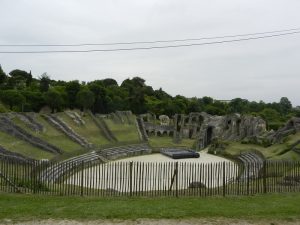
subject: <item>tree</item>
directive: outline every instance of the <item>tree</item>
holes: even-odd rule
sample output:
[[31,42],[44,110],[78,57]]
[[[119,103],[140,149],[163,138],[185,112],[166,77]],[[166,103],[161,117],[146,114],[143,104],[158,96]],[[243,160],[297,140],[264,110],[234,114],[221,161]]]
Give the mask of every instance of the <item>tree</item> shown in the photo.
[[109,78],[101,80],[104,86],[105,87],[114,86],[118,86],[118,84],[116,80]]
[[76,98],[77,94],[80,90],[80,85],[78,80],[73,80],[75,81],[71,81],[66,84],[66,88],[65,90],[67,94],[68,102],[69,107],[72,109],[76,107]]
[[7,77],[7,76],[3,70],[0,64],[0,85],[4,83],[6,81]]
[[249,104],[248,100],[243,99],[239,98],[234,98],[236,99],[231,100],[229,104],[229,111],[232,113],[244,113],[248,111],[248,102]]
[[[12,110],[14,106],[21,106],[22,109],[25,102],[25,98],[24,97],[19,91],[15,90],[4,90],[1,95],[1,99],[5,104],[9,105],[10,109],[11,110]],[[23,109],[22,110],[23,112]]]
[[63,99],[60,93],[57,91],[53,89],[49,89],[44,95],[45,102],[51,109],[53,114],[56,111],[54,110],[59,110],[63,105]]
[[39,88],[41,92],[47,92],[50,86],[50,80],[51,82],[49,75],[46,74],[48,73],[43,73],[40,78],[40,84]]
[[85,88],[78,92],[76,97],[78,105],[82,107],[84,112],[85,112],[85,110],[92,107],[95,101],[95,98],[94,93],[89,90],[90,89]]
[[30,73],[28,73],[26,71],[20,70],[16,69],[18,70],[14,70],[9,73],[10,76],[8,80],[9,84],[9,85],[11,88],[24,89],[24,88],[29,86],[32,81],[32,79],[31,70]]
[[279,104],[280,106],[280,110],[282,114],[286,114],[292,110],[292,105],[288,98],[286,97],[282,97],[280,100]]
[[268,127],[269,128],[273,129],[277,129],[282,125],[285,123],[281,122],[281,116],[279,112],[274,109],[270,108],[264,108],[259,114],[260,116],[266,120]]

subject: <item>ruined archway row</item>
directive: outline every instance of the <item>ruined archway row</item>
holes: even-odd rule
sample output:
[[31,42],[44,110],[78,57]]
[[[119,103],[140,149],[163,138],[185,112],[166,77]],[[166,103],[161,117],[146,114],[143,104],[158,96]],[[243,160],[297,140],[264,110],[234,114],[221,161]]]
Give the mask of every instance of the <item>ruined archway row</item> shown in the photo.
[[234,114],[222,116],[214,116],[201,111],[201,113],[193,112],[188,115],[180,114],[174,115],[172,119],[164,115],[159,116],[160,124],[157,123],[156,116],[152,114],[144,114],[140,116],[143,120],[145,130],[149,136],[153,135],[158,136],[173,136],[174,142],[179,142],[183,139],[188,138],[197,140],[197,148],[203,149],[211,143],[213,139],[217,139],[239,141],[247,137],[259,136],[266,132],[266,123],[262,118],[249,115]]

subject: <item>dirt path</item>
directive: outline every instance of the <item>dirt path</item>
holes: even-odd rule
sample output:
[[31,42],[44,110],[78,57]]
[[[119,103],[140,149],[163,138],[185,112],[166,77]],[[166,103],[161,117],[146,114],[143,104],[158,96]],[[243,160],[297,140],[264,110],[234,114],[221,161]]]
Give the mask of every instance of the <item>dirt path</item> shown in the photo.
[[229,219],[224,219],[220,218],[218,219],[177,219],[179,220],[171,219],[138,219],[133,221],[131,220],[124,221],[118,220],[105,220],[85,221],[63,220],[51,220],[29,221],[25,222],[13,223],[9,220],[1,221],[4,223],[0,223],[0,225],[5,224],[30,225],[36,225],[40,224],[47,225],[170,225],[174,224],[179,225],[193,225],[198,224],[213,225],[256,225],[282,225],[280,224],[289,225],[300,225],[300,221],[283,221],[261,220],[257,220],[253,221],[249,220]]

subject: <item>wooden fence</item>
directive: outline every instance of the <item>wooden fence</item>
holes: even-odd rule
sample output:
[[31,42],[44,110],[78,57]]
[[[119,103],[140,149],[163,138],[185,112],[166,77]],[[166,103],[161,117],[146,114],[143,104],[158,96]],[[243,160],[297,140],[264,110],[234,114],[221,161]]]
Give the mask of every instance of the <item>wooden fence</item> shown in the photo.
[[246,164],[231,162],[200,164],[202,163],[184,163],[180,162],[164,163],[115,162],[102,164],[98,163],[83,163],[73,162],[69,163],[29,162],[0,158],[0,191],[5,192],[15,192],[54,195],[103,196],[204,196],[249,195],[260,193],[287,192],[296,192],[300,191],[300,162],[282,161],[266,161],[262,163],[252,163]]

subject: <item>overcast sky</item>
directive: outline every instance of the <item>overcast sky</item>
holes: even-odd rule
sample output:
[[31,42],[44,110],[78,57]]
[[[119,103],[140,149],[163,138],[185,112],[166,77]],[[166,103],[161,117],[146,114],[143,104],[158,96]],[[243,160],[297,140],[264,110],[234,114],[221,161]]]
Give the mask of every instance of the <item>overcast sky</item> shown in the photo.
[[[210,96],[217,99],[231,99],[237,97],[268,102],[279,101],[280,97],[285,96],[291,100],[294,106],[300,105],[299,91],[300,83],[300,34],[288,36],[243,42],[169,49],[142,50],[138,51],[78,53],[42,54],[0,54],[0,63],[6,73],[14,69],[31,70],[35,78],[46,72],[54,79],[87,81],[106,78],[115,78],[120,84],[124,79],[139,76],[145,79],[147,84],[157,89],[161,87],[172,95],[180,94],[189,97]],[[61,44],[121,42],[163,40],[238,34],[296,28],[300,27],[300,0],[294,0],[173,0],[21,0],[0,0],[0,44]],[[40,50],[43,48],[14,48],[0,47],[1,50]],[[116,46],[94,46],[92,47],[75,47],[71,49],[111,48]],[[58,50],[54,46],[51,50]]]

